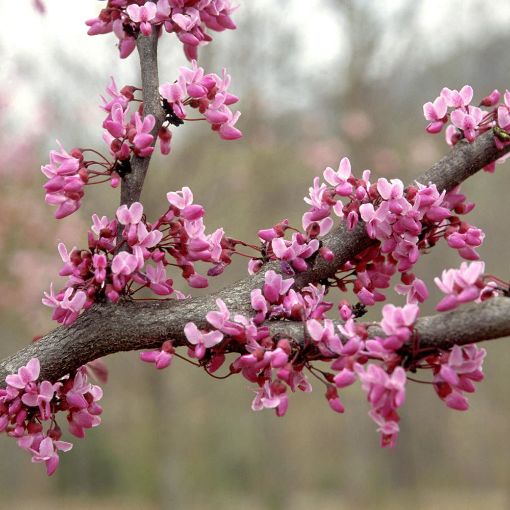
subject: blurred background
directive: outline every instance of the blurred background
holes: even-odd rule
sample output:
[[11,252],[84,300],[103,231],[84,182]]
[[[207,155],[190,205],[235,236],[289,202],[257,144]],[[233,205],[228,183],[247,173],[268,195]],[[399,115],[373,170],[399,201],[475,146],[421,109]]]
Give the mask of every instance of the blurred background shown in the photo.
[[[111,373],[105,388],[103,424],[61,457],[61,467],[50,480],[9,437],[0,436],[0,508],[18,508],[243,509],[417,509],[505,509],[510,507],[510,396],[506,374],[510,361],[510,349],[504,340],[487,344],[486,379],[470,399],[471,409],[464,414],[447,409],[429,386],[410,384],[401,422],[402,432],[396,449],[380,450],[375,425],[368,417],[365,396],[357,385],[342,394],[347,411],[342,417],[330,411],[318,384],[313,394],[292,396],[287,416],[280,420],[271,411],[251,412],[251,384],[237,376],[221,382],[178,360],[162,373],[139,361],[136,353],[119,354],[106,360]],[[469,82],[478,100],[496,88],[510,87],[508,48],[510,44],[510,5],[506,0],[392,1],[363,0],[239,1],[238,31],[213,35],[215,42],[200,51],[200,63],[211,73],[227,67],[233,78],[232,90],[240,96],[242,141],[223,142],[202,123],[174,131],[172,155],[154,160],[142,198],[150,218],[162,212],[166,192],[189,185],[197,202],[206,205],[208,230],[223,226],[229,235],[254,243],[257,231],[285,218],[299,227],[308,187],[325,166],[336,167],[341,157],[350,156],[356,175],[369,167],[377,175],[410,181],[448,151],[442,135],[426,135],[421,105],[435,98],[443,86],[458,88]],[[118,191],[103,187],[88,188],[80,213],[56,223],[52,208],[44,204],[40,169],[58,138],[67,149],[77,146],[102,149],[99,98],[112,74],[119,85],[138,84],[136,54],[121,62],[117,56],[114,35],[87,37],[84,21],[95,16],[103,4],[94,0],[47,0],[48,13],[41,17],[28,2],[0,2],[0,64],[0,271],[0,357],[5,357],[53,327],[49,311],[40,304],[42,292],[59,279],[56,242],[84,246],[91,213],[112,215],[118,203]],[[490,273],[509,279],[508,170],[503,164],[494,175],[478,174],[463,187],[477,206],[469,220],[488,234],[481,252]],[[185,59],[175,37],[165,36],[160,43],[160,80],[172,81]],[[440,245],[420,262],[418,274],[429,283],[444,267],[457,267],[460,259]],[[219,288],[245,275],[245,261],[237,260],[211,288]],[[427,312],[431,313],[438,294],[434,294]]]

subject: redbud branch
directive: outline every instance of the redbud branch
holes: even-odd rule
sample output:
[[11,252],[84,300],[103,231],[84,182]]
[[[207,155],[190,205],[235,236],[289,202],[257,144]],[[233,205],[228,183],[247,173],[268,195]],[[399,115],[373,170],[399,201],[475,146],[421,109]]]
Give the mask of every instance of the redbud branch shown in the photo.
[[[265,270],[280,270],[277,261],[266,264],[258,274],[246,278],[226,288],[219,293],[183,301],[130,302],[126,301],[116,304],[98,304],[78,318],[73,325],[53,330],[37,342],[22,349],[0,363],[0,382],[34,357],[38,357],[41,365],[41,378],[54,381],[84,364],[100,357],[117,352],[160,347],[165,340],[174,339],[176,346],[185,344],[183,329],[186,323],[192,321],[199,327],[208,327],[205,318],[207,312],[216,308],[215,299],[222,298],[232,314],[252,315],[250,300],[251,289],[263,287]],[[460,310],[420,319],[416,327],[420,349],[448,348],[454,345],[499,338],[510,335],[510,298],[495,298],[482,304],[470,306]],[[416,180],[423,184],[435,183],[439,190],[451,189],[482,168],[510,151],[510,145],[499,151],[495,145],[493,131],[488,131],[470,144],[464,141],[459,142],[450,153]],[[324,243],[334,254],[333,262],[328,262],[319,256],[310,269],[295,276],[295,286],[299,288],[333,277],[342,265],[373,243],[361,222],[354,230],[350,231],[342,224],[325,237]],[[151,37],[138,39],[146,113],[156,115],[158,125],[164,115],[159,104],[156,52],[157,38],[154,33]],[[133,172],[124,180],[122,188],[122,203],[130,204],[139,198],[150,158],[132,158]],[[271,325],[271,333],[292,337],[299,341],[303,335],[303,324],[299,322],[278,322]],[[372,335],[381,333],[373,327],[369,329]]]
[[[146,37],[140,34],[137,40],[137,49],[139,53],[144,106],[143,113],[145,117],[150,114],[155,117],[156,121],[155,125],[151,133],[155,139],[165,117],[165,114],[160,102],[158,68],[157,57],[158,35],[157,30],[153,30],[151,35]],[[139,200],[151,158],[149,157],[142,158],[134,155],[131,160],[131,172],[125,175],[122,180],[121,189],[121,204],[129,205]]]

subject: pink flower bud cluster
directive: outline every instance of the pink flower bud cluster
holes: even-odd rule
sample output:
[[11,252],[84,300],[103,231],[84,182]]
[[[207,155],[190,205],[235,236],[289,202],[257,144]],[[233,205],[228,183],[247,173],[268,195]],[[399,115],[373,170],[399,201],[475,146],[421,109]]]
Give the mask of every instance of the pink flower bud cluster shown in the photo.
[[[270,271],[266,272],[262,288],[252,290],[251,301],[255,316],[251,319],[239,314],[233,316],[222,299],[215,300],[218,308],[207,313],[208,329],[199,329],[195,323],[188,323],[184,330],[188,345],[188,354],[195,359],[211,374],[224,365],[226,352],[240,352],[229,368],[230,375],[237,373],[258,386],[252,404],[252,410],[274,409],[278,417],[285,415],[289,404],[288,394],[297,390],[308,392],[313,390],[304,371],[317,375],[317,371],[321,373],[326,389],[325,395],[329,405],[335,412],[345,412],[338,392],[359,380],[371,407],[369,415],[378,425],[383,448],[395,446],[399,431],[399,408],[403,405],[405,398],[406,373],[403,367],[406,354],[403,347],[412,345],[415,323],[419,314],[419,305],[410,303],[402,307],[384,305],[379,325],[385,337],[370,337],[366,325],[356,323],[353,309],[344,303],[339,308],[339,315],[345,322],[337,327],[324,315],[333,305],[324,300],[324,290],[311,286],[296,292],[292,287],[294,280]],[[426,364],[415,363],[413,369],[433,369],[435,387],[440,397],[460,408],[459,397],[462,391],[474,391],[471,381],[480,380],[482,356],[476,356],[476,370],[467,362],[457,361],[458,355],[438,352],[425,358]],[[272,319],[305,321],[308,339],[297,341],[290,337],[270,337],[267,321]],[[175,349],[172,341],[167,341],[159,350],[141,353],[141,359],[155,364],[157,368],[164,368],[170,364]],[[310,364],[313,359],[329,363],[332,372],[319,371]],[[474,346],[466,346],[465,353],[478,352]]]
[[235,9],[232,5],[230,0],[163,0],[142,2],[135,0],[108,0],[106,7],[102,9],[98,17],[87,21],[89,35],[105,34],[112,32],[118,37],[121,58],[125,58],[130,55],[136,46],[136,37],[140,34],[147,36],[151,34],[153,29],[160,30],[162,26],[169,33],[175,33],[183,45],[186,57],[190,60],[197,58],[198,48],[212,41],[212,37],[206,30],[222,31],[236,28],[231,16]]
[[[48,179],[44,186],[46,203],[57,206],[55,217],[60,220],[79,209],[84,193],[84,186],[109,181],[114,188],[118,186],[122,177],[131,172],[131,156],[137,156],[142,158],[151,156],[154,150],[154,137],[152,133],[156,121],[152,114],[142,118],[143,102],[135,98],[136,87],[124,86],[120,92],[113,78],[107,88],[107,97],[102,97],[102,109],[108,114],[103,122],[103,139],[108,147],[112,161],[94,150],[74,148],[70,153],[66,152],[60,144],[60,151],[50,151],[50,163],[41,167],[42,172]],[[222,139],[233,140],[242,137],[242,133],[235,126],[241,112],[234,113],[227,107],[238,101],[238,98],[229,92],[230,76],[224,72],[221,78],[215,74],[204,75],[204,69],[197,67],[195,60],[191,69],[184,67],[180,68],[180,77],[176,83],[166,83],[160,87],[163,105],[167,113],[166,120],[158,132],[161,153],[169,154],[172,134],[168,127],[169,123],[177,126],[187,120],[186,107],[198,109],[204,116],[202,120],[207,120]],[[130,114],[130,105],[135,101],[139,103],[136,111]],[[85,159],[85,152],[94,153],[93,157]]]
[[482,370],[482,364],[486,354],[486,349],[480,349],[474,344],[463,346],[454,345],[451,351],[443,353],[439,358],[429,359],[433,366],[434,378],[434,387],[438,395],[445,403],[450,408],[463,411],[468,409],[469,405],[464,393],[472,393],[475,391],[474,382],[482,381],[484,377]]
[[[68,251],[63,243],[59,243],[59,251],[64,265],[59,274],[68,277],[66,287],[55,294],[52,286],[43,299],[44,304],[54,309],[53,319],[66,325],[73,323],[81,311],[90,307],[93,303],[108,300],[116,303],[122,296],[130,296],[145,286],[161,297],[173,294],[179,299],[185,296],[174,288],[172,279],[167,276],[167,266],[172,265],[180,268],[183,276],[191,287],[202,288],[208,285],[208,279],[195,270],[195,263],[200,261],[211,265],[207,275],[214,276],[220,274],[231,261],[231,256],[235,251],[235,241],[225,237],[221,228],[210,234],[206,234],[203,219],[205,212],[201,205],[194,204],[191,189],[184,187],[181,192],[168,192],[169,209],[152,225],[145,220],[142,204],[135,202],[129,208],[125,205],[118,207],[115,220],[93,215],[93,224],[88,234],[88,250],[74,248]],[[119,224],[122,229],[120,243],[117,239]]]
[[119,92],[113,77],[107,89],[109,99],[102,98],[103,103],[101,107],[107,112],[107,116],[103,122],[103,139],[109,148],[111,155],[115,157],[115,161],[112,171],[116,169],[118,174],[122,174],[123,163],[128,161],[133,154],[142,158],[150,156],[153,152],[154,137],[151,133],[155,125],[155,119],[153,115],[148,115],[144,118],[142,117],[143,107],[143,101],[139,104],[138,109],[131,116],[129,112],[130,102],[136,100],[134,96],[135,88],[131,86],[125,86]]
[[[61,219],[73,213],[80,207],[84,192],[84,186],[107,181],[111,182],[112,187],[117,187],[120,181],[120,177],[131,171],[129,160],[133,154],[142,157],[152,155],[154,138],[150,132],[154,128],[155,119],[151,114],[143,119],[138,111],[131,116],[128,115],[129,105],[133,99],[134,88],[126,86],[119,92],[113,78],[106,90],[112,99],[107,100],[103,98],[103,103],[102,107],[108,114],[102,125],[105,129],[103,137],[115,161],[110,162],[107,158],[94,151],[75,148],[70,153],[66,152],[60,144],[60,151],[50,151],[50,163],[41,167],[41,171],[49,180],[43,185],[46,192],[45,200],[48,204],[58,206],[54,217]],[[85,159],[84,152],[92,152],[100,157],[99,161],[92,159]],[[140,112],[143,107],[143,102],[140,107]]]
[[16,439],[19,446],[30,454],[34,463],[45,463],[48,475],[52,475],[59,465],[59,451],[66,452],[72,448],[73,444],[61,440],[62,431],[55,420],[55,416],[59,411],[66,412],[69,431],[78,438],[83,438],[85,430],[100,425],[102,408],[97,402],[103,397],[101,388],[88,382],[87,369],[83,366],[70,376],[66,376],[53,384],[47,380],[39,381],[40,367],[38,358],[32,358],[26,365],[19,368],[17,374],[8,375],[5,380],[6,386],[0,390],[0,432],[4,432]]
[[55,217],[60,219],[69,215],[76,211],[80,206],[82,198],[84,194],[83,188],[88,183],[89,177],[86,163],[84,162],[83,153],[78,149],[73,149],[70,154],[64,150],[59,141],[60,151],[52,150],[50,153],[50,163],[41,167],[41,171],[49,180],[43,185],[46,192],[45,199],[46,203],[57,206]]
[[166,136],[168,142],[164,149],[162,144],[162,152],[166,153],[170,151],[170,136],[167,125],[172,124],[177,126],[187,119],[186,107],[196,109],[203,115],[203,119],[210,123],[213,130],[218,132],[221,138],[227,140],[234,140],[242,137],[241,131],[234,127],[240,116],[240,112],[233,113],[228,106],[238,102],[238,97],[228,92],[231,80],[225,69],[221,77],[216,74],[204,74],[203,68],[199,67],[194,59],[191,68],[179,67],[179,77],[175,83],[163,83],[159,88],[165,110],[167,114],[166,119],[159,136]]
[[[510,142],[510,136],[507,132],[510,128],[510,93],[507,89],[503,95],[503,103],[500,103],[501,93],[496,89],[482,100],[478,106],[471,105],[473,98],[473,88],[466,84],[460,91],[443,88],[439,96],[432,102],[424,103],[423,110],[425,119],[429,121],[426,131],[433,134],[441,132],[444,125],[448,124],[446,131],[446,140],[449,145],[455,145],[460,139],[467,139],[470,143],[483,133],[494,128],[504,131],[495,131],[495,142],[498,148],[502,148]],[[484,167],[486,171],[494,172],[496,161]]]
[[[282,271],[290,275],[305,270],[317,255],[329,262],[334,258],[332,252],[321,244],[320,237],[328,234],[334,225],[333,214],[346,222],[347,228],[352,229],[363,219],[369,237],[378,241],[341,267],[339,273],[347,273],[347,277],[336,279],[336,284],[342,291],[346,291],[346,281],[353,284],[354,291],[361,303],[370,306],[386,299],[383,289],[389,289],[393,275],[398,272],[401,276],[401,282],[394,287],[396,291],[407,296],[408,303],[424,302],[428,297],[428,288],[412,271],[422,252],[433,246],[442,238],[465,259],[474,260],[479,258],[476,248],[482,244],[484,236],[482,231],[459,219],[458,215],[470,212],[475,205],[466,202],[466,197],[456,188],[448,192],[439,193],[435,185],[424,186],[418,183],[405,189],[401,180],[380,178],[376,183],[370,183],[370,170],[364,170],[361,180],[352,175],[350,161],[343,157],[336,172],[330,167],[324,171],[325,184],[316,177],[305,201],[310,207],[303,217],[303,227],[307,233],[294,232],[290,241],[284,238],[285,234],[290,228],[286,220],[269,229],[259,230],[258,235],[262,242],[265,259],[277,259],[281,261]],[[249,268],[250,273],[258,272],[264,261],[264,257],[250,261]],[[355,275],[354,280],[347,280],[350,275]]]

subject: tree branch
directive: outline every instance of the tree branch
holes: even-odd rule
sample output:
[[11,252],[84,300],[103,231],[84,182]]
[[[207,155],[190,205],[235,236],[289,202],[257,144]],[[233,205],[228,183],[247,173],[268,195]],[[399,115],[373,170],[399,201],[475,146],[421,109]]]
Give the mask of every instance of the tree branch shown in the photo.
[[[111,304],[97,305],[85,313],[71,326],[57,328],[36,343],[26,347],[0,363],[0,381],[33,357],[38,357],[41,363],[41,378],[55,380],[93,359],[117,352],[158,347],[166,340],[172,338],[183,345],[183,326],[191,320],[201,327],[206,327],[205,316],[208,311],[216,308],[215,301],[218,297],[224,300],[231,312],[250,314],[250,290],[262,287],[264,276],[262,271],[255,276],[246,278],[226,288],[219,293],[183,301],[130,302],[126,301],[115,305]],[[497,338],[510,334],[510,300],[498,298],[479,305],[475,305],[464,310],[420,319],[418,329],[421,346],[447,347],[457,343],[466,343]],[[483,167],[510,151],[510,145],[500,151],[495,147],[492,132],[480,136],[472,145],[461,141],[449,154],[416,180],[424,184],[435,183],[439,189],[451,189]],[[311,269],[294,277],[298,288],[334,275],[338,268],[372,243],[361,223],[355,230],[349,231],[342,225],[325,237],[324,242],[334,252],[334,261],[328,264],[319,256]],[[270,326],[273,332],[290,334],[298,328],[302,335],[303,324],[299,323],[279,322]],[[278,270],[279,265],[273,262],[265,266],[264,270],[273,269]]]
[[[153,30],[150,36],[146,37],[140,34],[137,40],[137,49],[139,54],[143,94],[144,108],[143,113],[145,117],[150,114],[155,117],[156,123],[151,133],[157,140],[157,135],[165,116],[164,111],[160,103],[158,68],[157,57],[158,35],[157,30]],[[121,189],[121,204],[129,205],[139,200],[151,158],[149,157],[142,158],[134,155],[131,159],[131,172],[125,175],[122,180]]]

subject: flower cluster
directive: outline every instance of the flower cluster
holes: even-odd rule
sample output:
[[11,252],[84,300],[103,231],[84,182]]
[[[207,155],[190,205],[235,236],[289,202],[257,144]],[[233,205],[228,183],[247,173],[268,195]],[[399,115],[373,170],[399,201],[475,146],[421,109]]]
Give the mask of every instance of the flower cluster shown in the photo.
[[40,373],[40,364],[38,358],[32,358],[26,365],[19,368],[17,374],[8,375],[5,380],[5,388],[0,389],[0,432],[4,432],[17,440],[18,445],[32,455],[32,462],[45,463],[48,475],[52,475],[59,465],[59,451],[66,452],[72,448],[73,444],[61,440],[62,431],[55,420],[55,415],[60,411],[67,413],[67,419],[69,430],[75,437],[84,438],[85,430],[100,425],[102,409],[98,402],[103,397],[100,386],[89,384],[86,367],[82,367],[73,374],[65,377],[53,384],[48,380],[38,381]]
[[160,86],[159,90],[163,100],[163,106],[167,114],[166,119],[167,123],[179,126],[187,117],[186,107],[197,109],[203,115],[203,119],[210,123],[213,130],[218,132],[221,138],[227,140],[234,140],[242,137],[241,131],[234,127],[240,116],[240,112],[233,113],[228,107],[238,101],[238,97],[228,91],[231,79],[224,69],[221,77],[216,74],[204,74],[204,70],[193,59],[191,68],[185,67],[180,67],[178,80],[173,83],[164,83]]
[[[132,171],[130,160],[133,155],[143,158],[151,156],[154,150],[155,137],[152,133],[156,123],[154,115],[143,116],[143,101],[134,97],[137,91],[136,87],[126,85],[119,90],[115,81],[112,77],[106,89],[107,96],[102,98],[101,107],[107,114],[103,122],[103,139],[107,146],[112,160],[94,150],[74,148],[68,154],[60,144],[60,151],[50,151],[50,163],[41,167],[42,172],[49,180],[44,184],[46,204],[58,206],[54,216],[58,219],[66,217],[79,209],[84,193],[84,186],[107,182],[114,188],[118,186],[121,178]],[[196,108],[205,116],[201,119],[189,119],[208,121],[214,131],[218,132],[221,138],[227,140],[234,140],[242,137],[242,132],[234,126],[240,116],[240,112],[233,113],[228,107],[237,102],[238,98],[229,92],[230,77],[224,69],[221,77],[215,74],[206,74],[194,61],[192,68],[181,67],[178,80],[174,83],[165,83],[160,87],[162,104],[167,116],[157,134],[160,144],[160,149],[163,154],[169,154],[172,135],[168,125],[178,126],[187,120],[186,107]],[[135,111],[130,112],[130,106],[134,103],[140,103]],[[91,157],[84,155],[91,152]]]
[[154,138],[151,133],[155,125],[155,119],[152,114],[142,118],[143,102],[141,102],[136,112],[130,116],[129,112],[130,102],[135,100],[135,88],[131,86],[125,86],[119,91],[113,77],[107,89],[108,99],[102,98],[102,109],[107,112],[107,116],[103,122],[103,139],[109,148],[111,155],[115,157],[114,168],[122,169],[123,165],[133,154],[143,158],[151,155],[154,150],[153,146]]
[[[212,265],[207,274],[213,276],[219,275],[230,262],[237,242],[226,237],[222,228],[206,235],[203,220],[205,210],[200,204],[194,204],[191,190],[185,187],[180,191],[167,193],[169,208],[153,225],[145,220],[142,204],[135,202],[128,208],[125,204],[119,207],[113,220],[93,214],[93,224],[88,234],[88,250],[73,249],[68,251],[63,243],[59,243],[59,252],[64,263],[59,275],[68,277],[66,287],[55,294],[52,287],[42,300],[44,304],[54,309],[53,319],[67,325],[75,321],[81,311],[90,307],[93,303],[108,300],[116,303],[122,295],[131,296],[145,286],[157,295],[166,296],[173,294],[178,300],[185,296],[173,287],[173,281],[167,275],[167,266],[172,265],[180,268],[190,287],[201,288],[208,286],[208,278],[195,271],[195,263],[199,261]],[[119,227],[122,228],[121,238],[117,239]]]
[[[443,88],[439,96],[432,102],[425,103],[423,107],[424,116],[429,123],[426,129],[431,134],[440,133],[444,125],[448,124],[446,131],[446,140],[449,145],[455,145],[459,140],[464,139],[472,142],[483,133],[494,128],[495,132],[495,143],[500,149],[510,141],[510,136],[507,132],[510,128],[510,93],[507,89],[503,95],[503,101],[500,105],[501,93],[496,89],[483,99],[477,107],[471,104],[473,97],[473,88],[466,84],[460,91]],[[486,166],[485,171],[494,172],[495,162]]]
[[463,411],[468,409],[469,405],[467,399],[463,394],[464,392],[471,393],[475,391],[474,383],[483,380],[482,364],[486,354],[485,349],[478,349],[476,345],[472,344],[462,347],[455,345],[450,352],[445,352],[438,358],[429,360],[434,367],[434,387],[438,395],[445,403],[450,408]]
[[[142,118],[143,102],[134,114],[129,115],[130,102],[134,100],[134,87],[126,86],[119,91],[113,77],[107,88],[109,99],[102,98],[102,109],[108,113],[102,125],[104,129],[103,138],[114,158],[111,162],[104,156],[94,150],[76,148],[67,153],[60,144],[60,151],[50,151],[50,163],[41,167],[42,172],[49,180],[43,185],[46,192],[45,203],[58,206],[54,217],[60,219],[73,213],[80,207],[85,185],[91,185],[109,181],[113,187],[117,187],[122,176],[131,171],[129,159],[133,156],[146,157],[152,154],[154,138],[151,132],[155,124],[155,118],[151,115]],[[93,153],[94,157],[86,159],[85,152]],[[95,160],[94,156],[99,156],[100,160]]]
[[235,9],[229,0],[170,0],[146,1],[141,6],[138,0],[108,0],[106,7],[102,9],[98,17],[87,21],[89,35],[105,34],[112,32],[118,37],[121,58],[125,58],[130,55],[136,46],[136,38],[140,33],[145,36],[149,36],[154,29],[159,30],[163,27],[166,32],[175,34],[183,45],[185,54],[189,60],[197,58],[198,47],[205,45],[211,41],[212,37],[206,30],[222,31],[236,28],[231,16]]
[[[484,232],[461,220],[458,215],[469,213],[474,205],[466,202],[466,197],[456,188],[448,192],[439,192],[434,184],[426,186],[418,183],[405,189],[403,183],[398,179],[388,180],[380,177],[375,184],[370,182],[370,170],[365,170],[360,180],[353,176],[349,160],[343,157],[337,171],[327,168],[324,172],[325,183],[316,177],[305,201],[311,207],[303,216],[303,227],[306,233],[294,232],[290,241],[284,238],[285,233],[290,228],[286,220],[269,229],[260,230],[258,234],[264,245],[263,249],[266,259],[276,259],[281,261],[282,271],[288,274],[306,270],[317,255],[330,262],[334,256],[327,247],[322,245],[320,238],[330,232],[334,224],[333,215],[344,221],[348,229],[353,229],[363,219],[368,236],[376,242],[340,268],[339,272],[347,275],[336,279],[336,285],[344,292],[347,283],[353,283],[353,288],[361,304],[370,306],[387,298],[382,290],[388,288],[394,273],[401,273],[401,282],[394,287],[398,293],[406,295],[408,303],[424,302],[428,297],[427,286],[412,271],[422,252],[433,246],[442,238],[465,259],[478,260],[476,249],[483,242]],[[249,268],[252,273],[257,271],[262,265],[264,258],[251,260]]]
[[[194,358],[211,374],[224,365],[226,352],[241,352],[229,367],[229,374],[240,373],[249,381],[258,385],[251,408],[257,411],[265,408],[274,409],[278,417],[285,414],[289,404],[288,393],[298,390],[308,392],[312,390],[305,371],[322,380],[326,387],[325,395],[330,407],[336,412],[345,411],[338,392],[359,380],[371,406],[369,415],[379,427],[382,447],[392,447],[396,442],[399,430],[398,408],[403,405],[405,398],[406,373],[402,366],[404,358],[403,345],[411,343],[419,309],[417,304],[408,304],[403,307],[387,305],[383,308],[380,324],[384,337],[371,337],[366,325],[355,322],[352,308],[343,303],[338,312],[345,322],[338,325],[324,315],[333,305],[323,300],[325,290],[310,286],[298,292],[293,289],[294,279],[284,278],[271,270],[266,272],[262,288],[253,290],[251,296],[252,307],[256,314],[252,319],[240,314],[233,316],[225,303],[220,299],[216,299],[218,309],[207,313],[208,328],[202,329],[189,322],[184,329],[189,355]],[[433,369],[435,390],[451,407],[460,408],[461,391],[474,391],[471,381],[481,380],[481,363],[483,358],[474,346],[465,346],[459,359],[458,352],[436,352],[421,363],[418,358],[412,369]],[[309,339],[298,341],[289,336],[271,336],[268,329],[270,319],[304,320]],[[167,341],[159,350],[141,353],[141,359],[155,364],[158,369],[169,365],[175,349],[173,341]],[[330,371],[319,370],[313,366],[312,359],[330,363]]]

